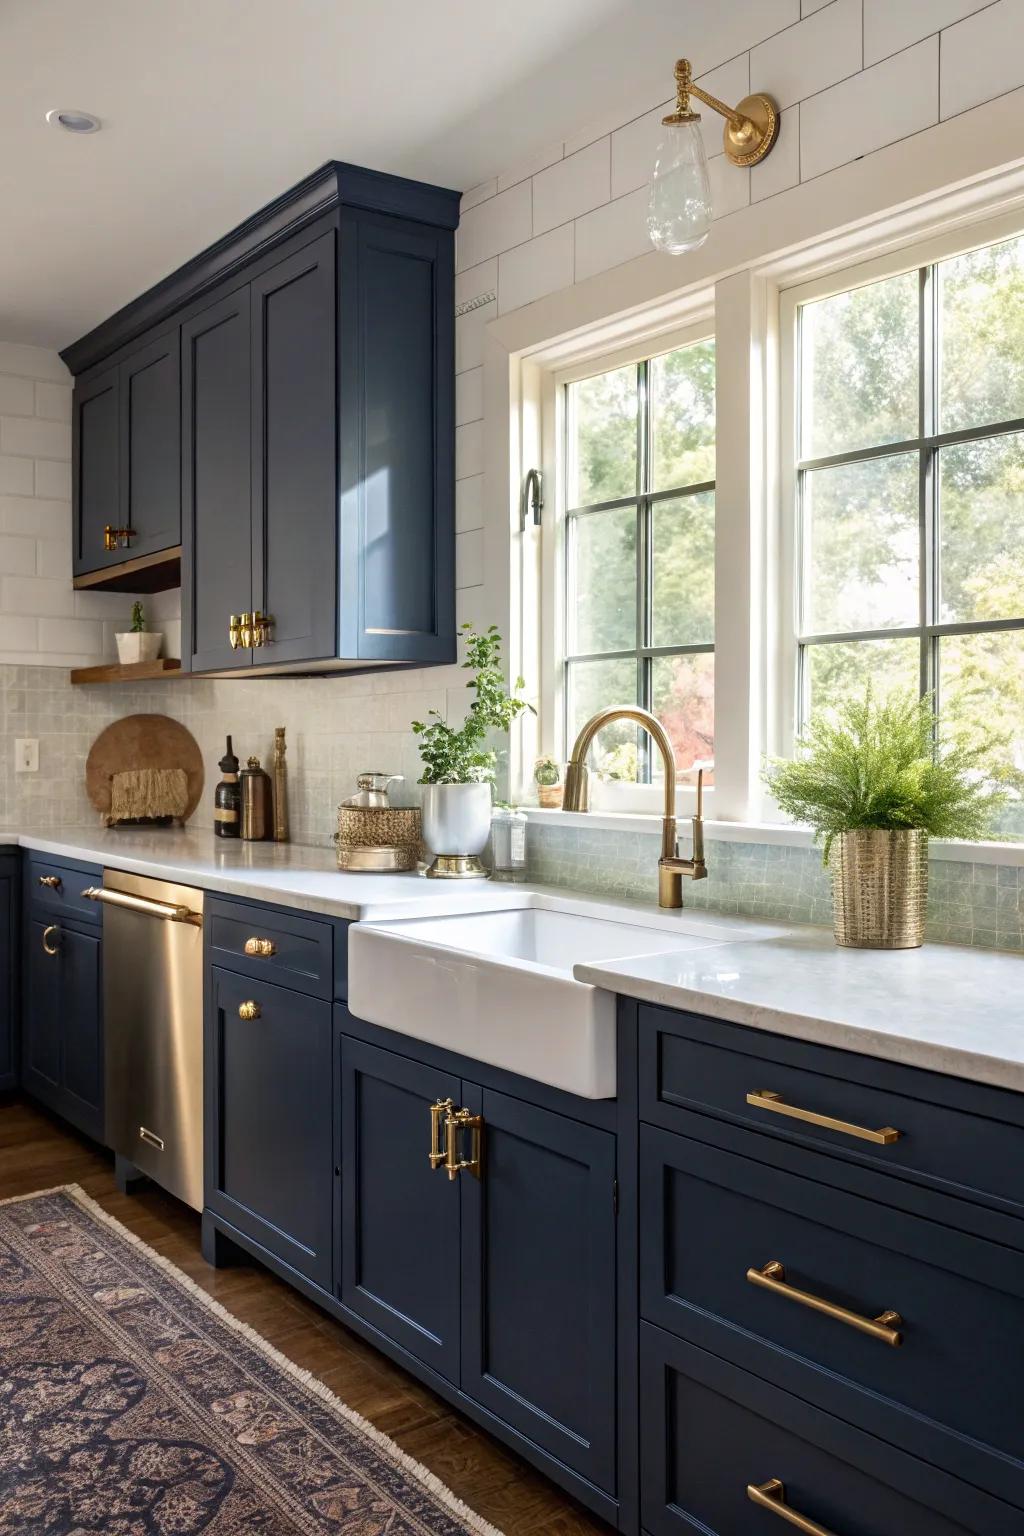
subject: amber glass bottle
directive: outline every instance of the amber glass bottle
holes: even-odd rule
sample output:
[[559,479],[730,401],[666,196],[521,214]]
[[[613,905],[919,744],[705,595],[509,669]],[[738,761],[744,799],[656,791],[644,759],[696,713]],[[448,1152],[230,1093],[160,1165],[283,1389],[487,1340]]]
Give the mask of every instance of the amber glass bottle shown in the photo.
[[239,781],[239,762],[232,749],[232,739],[229,734],[226,739],[226,752],[218,764],[223,776],[215,788],[214,805],[214,827],[215,835],[222,838],[239,838],[241,831],[241,793]]

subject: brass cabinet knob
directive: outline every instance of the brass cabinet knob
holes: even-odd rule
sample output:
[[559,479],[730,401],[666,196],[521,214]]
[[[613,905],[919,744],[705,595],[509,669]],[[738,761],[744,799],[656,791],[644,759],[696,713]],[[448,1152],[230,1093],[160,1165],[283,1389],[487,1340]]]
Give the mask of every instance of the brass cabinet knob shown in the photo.
[[60,928],[56,925],[50,925],[44,928],[41,938],[42,946],[45,953],[52,957],[58,955],[59,949]]
[[269,958],[276,954],[276,945],[272,939],[252,936],[246,939],[244,946],[244,954],[251,957]]
[[40,886],[59,892],[62,888],[62,878],[56,875],[38,876],[38,882]]
[[261,1015],[262,1010],[259,1004],[252,1000],[247,1000],[240,1004],[238,1010],[238,1015],[240,1019],[247,1021],[258,1019]]

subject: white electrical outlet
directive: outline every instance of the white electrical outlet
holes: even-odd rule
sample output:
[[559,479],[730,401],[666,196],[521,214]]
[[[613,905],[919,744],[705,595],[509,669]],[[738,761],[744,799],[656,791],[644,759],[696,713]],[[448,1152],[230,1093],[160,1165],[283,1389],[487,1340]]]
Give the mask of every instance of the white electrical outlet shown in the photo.
[[29,738],[15,740],[15,767],[17,773],[33,773],[39,771],[39,739]]

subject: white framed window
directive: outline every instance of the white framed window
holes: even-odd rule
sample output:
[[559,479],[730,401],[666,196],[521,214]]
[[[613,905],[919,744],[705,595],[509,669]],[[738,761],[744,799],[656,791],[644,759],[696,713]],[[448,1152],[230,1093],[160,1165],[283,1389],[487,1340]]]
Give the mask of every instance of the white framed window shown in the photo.
[[[714,737],[716,357],[712,325],[707,322],[545,375],[543,397],[546,482],[555,486],[555,514],[542,543],[543,632],[540,736],[546,749],[564,762],[580,727],[602,706],[638,703],[661,719],[675,747],[683,799],[702,765],[707,785],[713,785]],[[610,810],[660,810],[662,766],[645,733],[625,723],[607,727],[594,745],[591,762],[603,781],[595,797]]]
[[[880,695],[897,686],[934,694],[937,709],[966,730],[994,730],[1005,739],[1001,768],[1011,783],[1024,773],[1024,236],[993,225],[988,238],[959,231],[918,250],[848,270],[784,292],[780,308],[782,363],[782,521],[787,589],[782,606],[784,751],[814,708],[863,689],[869,677]],[[999,836],[1024,836],[1024,810],[1017,799],[1004,814]]]

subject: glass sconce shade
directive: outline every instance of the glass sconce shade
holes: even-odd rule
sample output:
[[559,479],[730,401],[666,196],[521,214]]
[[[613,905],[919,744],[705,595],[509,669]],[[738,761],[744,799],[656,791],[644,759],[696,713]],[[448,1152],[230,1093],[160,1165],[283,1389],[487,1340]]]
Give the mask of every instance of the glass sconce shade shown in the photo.
[[707,238],[711,227],[713,211],[706,155],[698,117],[695,113],[690,120],[667,125],[658,149],[650,187],[648,214],[648,228],[652,242],[660,250],[674,255],[698,248]]

